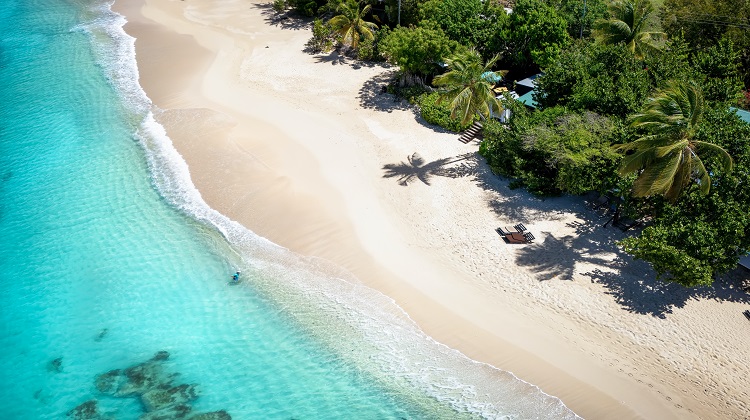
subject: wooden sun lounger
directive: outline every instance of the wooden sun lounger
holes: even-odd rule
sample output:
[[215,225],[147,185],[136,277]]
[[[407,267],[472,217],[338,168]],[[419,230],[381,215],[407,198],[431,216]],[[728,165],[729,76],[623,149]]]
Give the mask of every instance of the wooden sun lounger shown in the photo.
[[743,313],[748,320],[750,320],[750,310],[745,310]]
[[523,235],[517,232],[509,232],[511,233],[505,235],[505,237],[508,241],[510,243],[525,243],[529,242],[527,238]]

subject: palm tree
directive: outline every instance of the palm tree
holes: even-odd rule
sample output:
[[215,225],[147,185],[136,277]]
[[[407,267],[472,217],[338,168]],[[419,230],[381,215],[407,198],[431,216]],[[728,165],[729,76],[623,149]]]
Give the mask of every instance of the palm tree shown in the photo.
[[722,148],[711,143],[695,140],[696,130],[700,123],[704,105],[702,94],[694,84],[685,82],[671,82],[668,87],[658,92],[645,107],[642,113],[631,116],[631,127],[644,130],[649,134],[629,143],[615,147],[623,151],[634,151],[624,157],[620,170],[622,175],[641,171],[633,186],[633,195],[639,197],[661,194],[674,203],[682,190],[691,180],[696,179],[703,194],[708,194],[710,187],[710,176],[697,152],[714,155],[724,171],[730,171],[733,164],[731,156]]
[[440,92],[438,103],[446,100],[450,101],[451,118],[461,117],[461,124],[467,124],[475,114],[486,120],[493,114],[498,115],[503,110],[492,88],[492,83],[488,80],[487,73],[496,74],[490,70],[499,59],[499,54],[492,58],[483,64],[481,56],[476,50],[472,49],[457,54],[446,60],[448,67],[447,72],[434,78],[433,85],[443,88]]
[[364,21],[364,17],[370,12],[372,6],[368,4],[360,11],[359,4],[356,0],[347,0],[339,5],[338,10],[341,14],[332,18],[329,22],[337,33],[341,36],[341,42],[356,49],[359,44],[361,37],[370,40],[374,40],[374,32],[379,27],[374,23]]
[[611,18],[606,20],[602,19],[596,21],[594,25],[594,37],[604,44],[611,44],[624,43],[637,59],[642,59],[645,53],[661,50],[657,42],[664,40],[666,36],[663,32],[646,32],[645,27],[649,18],[654,11],[653,5],[647,0],[625,0],[613,2],[609,7]]

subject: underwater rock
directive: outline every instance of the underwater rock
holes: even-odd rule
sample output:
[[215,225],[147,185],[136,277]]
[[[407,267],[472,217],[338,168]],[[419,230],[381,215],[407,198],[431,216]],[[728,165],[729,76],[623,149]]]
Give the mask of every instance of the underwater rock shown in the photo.
[[51,361],[47,364],[47,370],[51,372],[58,373],[62,372],[62,356]]
[[173,379],[173,375],[166,375],[161,363],[150,361],[145,363],[130,367],[124,370],[126,380],[119,388],[114,396],[123,396],[140,395],[152,389],[159,387],[169,387]]
[[90,400],[83,403],[71,410],[67,413],[67,417],[72,420],[111,420],[111,417],[107,416],[104,416],[98,411],[97,400]]
[[103,329],[102,329],[95,339],[96,342],[100,342],[107,334],[109,329],[105,328]]
[[167,420],[182,419],[186,417],[192,409],[192,407],[186,404],[182,404],[169,407],[156,411],[149,412],[144,414],[139,417],[139,420]]
[[198,396],[196,385],[183,384],[167,389],[153,389],[141,395],[141,401],[147,412],[158,411],[173,406],[185,405],[189,402],[195,400]]
[[231,415],[224,410],[220,410],[215,412],[201,413],[191,416],[186,420],[230,420],[232,419]]
[[163,361],[168,359],[170,355],[168,351],[158,351],[151,360],[154,361]]
[[95,380],[96,389],[105,394],[114,395],[117,391],[124,379],[123,373],[120,369],[117,369],[98,375]]

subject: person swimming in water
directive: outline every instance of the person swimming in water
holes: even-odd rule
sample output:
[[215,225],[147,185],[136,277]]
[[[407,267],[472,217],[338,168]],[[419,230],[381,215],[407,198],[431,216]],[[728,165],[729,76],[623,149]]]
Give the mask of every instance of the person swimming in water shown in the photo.
[[236,273],[232,275],[232,283],[238,283],[239,281],[240,271],[237,271]]

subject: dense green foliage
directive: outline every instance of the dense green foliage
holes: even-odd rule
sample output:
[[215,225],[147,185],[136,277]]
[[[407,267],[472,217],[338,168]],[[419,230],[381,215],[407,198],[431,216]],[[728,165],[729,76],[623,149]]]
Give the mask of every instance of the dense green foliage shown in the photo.
[[449,39],[442,30],[434,25],[427,24],[422,26],[409,28],[399,27],[390,32],[380,43],[379,47],[381,52],[388,62],[399,66],[403,71],[413,74],[430,76],[436,74],[441,70],[440,63],[448,56],[458,49],[459,44]]
[[446,60],[448,68],[447,72],[434,78],[433,84],[440,88],[439,92],[440,96],[439,102],[447,101],[451,110],[451,118],[458,118],[462,124],[467,124],[475,115],[485,120],[489,119],[493,115],[500,115],[501,107],[492,88],[493,84],[487,81],[484,75],[493,74],[491,69],[500,57],[496,56],[483,63],[481,55],[474,49],[457,53]]
[[545,68],[554,63],[562,50],[570,43],[570,37],[567,32],[568,22],[543,0],[518,0],[509,19],[510,23],[506,38],[510,48],[512,64],[519,68],[528,70],[535,65]]
[[750,84],[750,20],[750,2],[734,0],[665,0],[662,15],[662,25],[666,33],[671,37],[681,36],[688,41],[692,49],[699,51],[705,50],[714,46],[723,38],[733,42],[737,51],[741,53],[741,73],[746,89]]
[[329,21],[330,26],[340,35],[340,43],[355,49],[359,46],[360,40],[374,41],[374,33],[377,29],[377,24],[365,20],[371,9],[371,5],[366,5],[360,10],[359,3],[355,0],[347,0],[340,4],[338,10],[341,14],[334,17]]
[[702,194],[697,186],[691,188],[674,204],[656,199],[653,223],[644,229],[641,235],[628,238],[622,242],[624,249],[636,257],[650,262],[656,271],[667,279],[688,286],[711,284],[716,273],[722,273],[735,267],[739,257],[750,251],[750,149],[750,126],[741,122],[736,116],[724,109],[707,110],[704,121],[696,134],[697,138],[723,147],[734,157],[735,169],[727,173],[717,173],[711,177],[712,185],[711,192],[707,195]]
[[568,33],[573,38],[589,37],[595,21],[599,19],[605,19],[609,17],[606,0],[588,0],[585,2],[578,0],[551,0],[549,3],[557,12],[562,17],[566,20]]
[[646,55],[662,49],[658,43],[664,39],[665,34],[661,32],[653,32],[647,31],[647,25],[654,11],[652,3],[648,0],[622,0],[611,3],[609,7],[611,18],[598,20],[594,26],[594,35],[598,42],[609,45],[623,43],[632,54],[641,59]]
[[306,47],[313,52],[327,52],[332,50],[337,38],[335,31],[330,24],[319,19],[315,19],[313,23],[313,27],[312,31],[313,35],[311,39],[306,43]]
[[646,99],[651,90],[651,84],[643,65],[622,45],[608,46],[584,42],[579,42],[562,53],[558,60],[547,68],[544,75],[537,79],[538,92],[536,100],[543,107],[563,105],[573,110],[590,110],[600,114],[624,117],[638,110]]
[[421,117],[427,122],[441,127],[453,132],[460,132],[467,129],[474,121],[474,118],[462,124],[461,120],[456,118],[451,118],[451,110],[446,102],[439,103],[439,95],[437,92],[421,94],[417,99],[417,103],[419,107]]
[[560,106],[533,113],[516,108],[507,128],[495,122],[486,124],[483,141],[480,151],[494,171],[509,177],[515,178],[532,192],[543,195],[554,195],[562,193],[580,194],[593,190],[603,191],[615,184],[617,178],[615,169],[621,157],[609,146],[621,133],[617,123],[603,116],[591,112],[575,113]]
[[695,139],[705,108],[703,96],[700,90],[695,84],[687,82],[672,82],[664,89],[656,93],[642,112],[631,116],[631,125],[634,129],[643,131],[643,135],[634,141],[617,146],[619,150],[632,152],[625,155],[620,171],[624,175],[638,172],[638,176],[633,186],[633,196],[644,197],[660,194],[672,202],[676,200],[684,188],[692,181],[697,181],[701,193],[707,195],[711,184],[710,175],[700,156],[713,155],[721,164],[721,169],[725,172],[731,171],[732,159],[723,148],[710,143]]
[[432,22],[443,30],[449,38],[466,47],[473,47],[482,53],[485,58],[489,58],[495,55],[502,44],[501,38],[502,32],[507,27],[508,18],[503,8],[493,1],[471,0],[427,0],[419,6],[421,20]]

